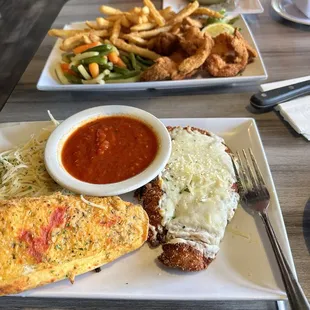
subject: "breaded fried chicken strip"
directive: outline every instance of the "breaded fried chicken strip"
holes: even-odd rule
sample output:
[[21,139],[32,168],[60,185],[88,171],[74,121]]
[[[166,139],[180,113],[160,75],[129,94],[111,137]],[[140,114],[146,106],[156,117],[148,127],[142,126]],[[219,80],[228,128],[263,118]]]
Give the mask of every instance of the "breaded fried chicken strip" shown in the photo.
[[179,49],[179,39],[177,35],[167,32],[163,33],[161,33],[157,36],[154,43],[153,50],[157,53],[164,56],[169,56],[173,53]]
[[176,72],[177,68],[177,64],[168,57],[159,57],[152,66],[145,70],[141,76],[140,80],[143,81],[159,81],[171,79],[172,74]]

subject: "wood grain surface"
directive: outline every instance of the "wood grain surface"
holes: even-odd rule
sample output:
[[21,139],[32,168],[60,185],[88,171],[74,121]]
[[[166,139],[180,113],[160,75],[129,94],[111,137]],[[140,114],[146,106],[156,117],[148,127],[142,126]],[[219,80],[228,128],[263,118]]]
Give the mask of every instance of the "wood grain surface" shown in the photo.
[[[310,298],[310,204],[306,205],[310,195],[310,143],[293,131],[276,112],[255,115],[248,106],[250,96],[258,90],[258,86],[224,87],[216,87],[209,89],[133,92],[119,92],[115,94],[79,92],[41,92],[36,89],[36,84],[45,62],[55,40],[46,36],[0,114],[0,122],[43,120],[49,119],[45,110],[50,109],[56,118],[63,119],[83,109],[104,104],[118,104],[129,105],[141,108],[159,117],[252,117],[256,119],[276,186],[299,279],[308,298]],[[262,54],[269,76],[268,81],[273,81],[309,75],[310,57],[310,27],[294,24],[279,17],[272,9],[268,0],[262,0],[265,11],[258,15],[250,15],[246,17]],[[42,299],[5,297],[0,299],[0,308],[7,309],[25,308],[30,309],[48,308],[53,309],[99,308],[112,309],[124,308],[129,309],[198,309],[242,309],[246,310],[263,309],[276,309],[275,302],[252,301],[248,302],[195,302],[117,301]],[[99,15],[97,9],[100,3],[112,4],[124,10],[135,5],[140,5],[140,1],[128,0],[101,1],[97,0],[72,0],[65,5],[51,27],[61,27],[66,23],[94,18]],[[31,40],[31,37],[25,36],[23,40]],[[160,1],[154,2],[160,7]]]

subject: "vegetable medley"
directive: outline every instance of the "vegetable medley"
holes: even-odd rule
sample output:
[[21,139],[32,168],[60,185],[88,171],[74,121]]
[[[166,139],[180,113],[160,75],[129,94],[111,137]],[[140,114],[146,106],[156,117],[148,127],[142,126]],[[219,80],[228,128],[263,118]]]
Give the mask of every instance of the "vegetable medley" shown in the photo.
[[57,64],[56,69],[56,74],[59,80],[63,84],[94,84],[117,83],[135,82],[139,81],[140,75],[143,71],[153,64],[153,61],[142,57],[133,53],[128,53],[123,51],[119,51],[116,47],[109,43],[103,44],[99,42],[95,42],[93,43],[79,46],[73,49],[73,53],[64,53],[62,56],[62,62]]

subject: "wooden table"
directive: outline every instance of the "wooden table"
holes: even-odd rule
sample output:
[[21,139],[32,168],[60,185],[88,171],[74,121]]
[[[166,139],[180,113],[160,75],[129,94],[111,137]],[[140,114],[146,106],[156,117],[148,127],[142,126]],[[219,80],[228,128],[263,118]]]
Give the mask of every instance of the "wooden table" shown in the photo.
[[[310,243],[310,204],[306,209],[306,205],[310,192],[310,145],[305,139],[297,134],[274,112],[263,114],[253,114],[247,108],[250,96],[258,90],[258,86],[230,87],[221,87],[210,89],[120,93],[115,94],[78,92],[41,92],[36,89],[36,84],[42,69],[55,40],[46,36],[0,114],[0,122],[43,120],[49,119],[45,110],[50,109],[56,118],[63,119],[83,109],[104,104],[121,104],[135,106],[143,109],[159,117],[254,117],[257,122],[272,172],[277,190],[300,282],[308,298],[310,298],[310,259],[309,255]],[[253,32],[261,52],[271,81],[309,75],[310,58],[309,27],[291,23],[280,18],[272,9],[269,1],[262,0],[265,10],[263,14],[247,16],[247,20]],[[209,309],[265,309],[276,309],[276,302],[212,302],[122,301],[31,299],[5,297],[0,299],[0,308],[7,309],[19,308],[36,309],[43,307],[68,309],[87,307],[116,309],[124,307],[131,309],[162,309],[166,307],[170,309],[194,309],[198,307]],[[61,27],[66,23],[88,19],[90,20],[99,15],[97,9],[102,0],[73,0],[66,3],[52,27]],[[50,14],[40,14],[38,22],[41,26],[47,28],[57,9],[53,7]],[[140,5],[140,1],[116,0],[118,1],[105,1],[124,9],[134,6]],[[42,3],[48,7],[47,1],[42,1],[39,7],[41,13],[45,10]],[[23,40],[32,40],[26,34]],[[59,6],[62,1],[57,1]],[[10,60],[8,55],[6,61]]]

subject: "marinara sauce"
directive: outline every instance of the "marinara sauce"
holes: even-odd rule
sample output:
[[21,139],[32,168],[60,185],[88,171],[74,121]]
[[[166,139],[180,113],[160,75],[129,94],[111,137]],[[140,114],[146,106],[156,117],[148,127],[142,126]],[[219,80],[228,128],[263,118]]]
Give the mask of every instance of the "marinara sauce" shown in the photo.
[[154,159],[158,150],[158,140],[152,129],[142,122],[134,118],[123,116],[112,116],[97,119],[83,125],[73,132],[65,142],[61,154],[62,164],[69,174],[82,181],[95,184],[107,184],[122,181],[137,175],[148,167]]

